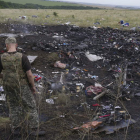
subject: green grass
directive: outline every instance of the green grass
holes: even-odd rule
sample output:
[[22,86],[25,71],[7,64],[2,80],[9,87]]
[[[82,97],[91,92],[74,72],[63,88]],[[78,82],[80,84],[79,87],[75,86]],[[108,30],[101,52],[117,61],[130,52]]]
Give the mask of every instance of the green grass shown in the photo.
[[77,4],[75,4],[63,2],[62,2],[48,1],[40,0],[2,0],[2,1],[14,3],[23,4],[29,3],[41,5],[46,6],[80,6]]
[[0,117],[0,124],[7,123],[9,123],[10,119],[9,121],[9,118],[6,118]]
[[[70,21],[72,25],[82,26],[83,27],[94,26],[94,24],[92,23],[99,22],[102,24],[97,27],[106,27],[108,26],[114,28],[123,28],[117,23],[121,20],[123,20],[130,23],[130,27],[125,27],[125,29],[128,29],[133,27],[140,26],[140,13],[139,15],[140,10],[118,10],[120,9],[112,10],[68,10],[48,9],[38,9],[40,10],[32,9],[0,9],[0,22],[3,23],[7,23],[9,18],[11,19],[11,22],[20,22],[32,24],[41,25],[54,25],[65,24],[65,23]],[[27,16],[27,20],[20,20],[19,17],[24,15]],[[32,18],[32,15],[36,15],[39,17],[37,18]],[[59,15],[58,16],[54,16],[54,12],[55,12]],[[50,15],[50,17],[46,19],[46,15]],[[74,19],[73,17],[74,15]],[[1,32],[1,28],[0,30]]]

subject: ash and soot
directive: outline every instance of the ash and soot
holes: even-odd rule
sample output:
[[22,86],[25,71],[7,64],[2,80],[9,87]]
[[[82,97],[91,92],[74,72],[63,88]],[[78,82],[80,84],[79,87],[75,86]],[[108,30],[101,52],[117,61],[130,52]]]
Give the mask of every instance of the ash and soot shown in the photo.
[[[6,51],[5,46],[5,39],[8,37],[16,37],[18,44],[18,48],[17,50],[27,55],[31,63],[36,87],[38,92],[35,97],[40,122],[39,127],[46,132],[46,136],[38,137],[37,139],[42,140],[113,140],[139,140],[140,122],[140,72],[140,31],[112,29],[108,27],[104,28],[82,27],[70,25],[63,25],[51,26],[23,24],[0,24],[0,53],[2,54]],[[1,80],[0,89],[0,140],[31,140],[35,139],[26,133],[26,129],[23,125],[22,135],[17,137],[12,135],[10,128],[10,123],[8,107]]]

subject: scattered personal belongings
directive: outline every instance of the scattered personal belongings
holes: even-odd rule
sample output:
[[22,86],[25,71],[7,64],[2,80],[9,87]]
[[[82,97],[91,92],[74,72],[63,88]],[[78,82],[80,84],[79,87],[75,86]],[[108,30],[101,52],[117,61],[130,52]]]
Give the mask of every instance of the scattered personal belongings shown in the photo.
[[96,96],[97,94],[102,92],[104,88],[102,87],[101,87],[90,86],[86,88],[86,91],[87,95],[90,95],[94,93]]
[[128,27],[129,25],[129,23],[125,23],[121,25],[124,26]]
[[124,24],[124,22],[122,19],[120,22],[119,20],[119,24],[122,24],[120,25]]
[[[4,25],[5,29],[10,31],[9,33],[1,32],[0,36],[1,40],[1,46],[4,46],[4,38],[8,36],[16,37],[19,40],[20,46],[17,51],[28,54],[28,58],[33,67],[32,69],[37,93],[35,96],[40,115],[50,119],[48,123],[49,127],[45,127],[43,123],[41,127],[46,129],[51,137],[51,139],[56,139],[55,136],[60,136],[60,138],[65,139],[60,135],[63,128],[64,133],[68,130],[78,131],[84,140],[84,136],[89,136],[87,132],[96,133],[104,132],[107,134],[111,134],[123,128],[127,128],[136,122],[130,118],[135,118],[135,120],[139,120],[139,111],[138,107],[139,105],[140,89],[139,85],[140,81],[140,32],[138,31],[139,27],[134,27],[129,30],[114,29],[109,27],[103,28],[105,27],[100,28],[97,26],[101,23],[97,22],[95,26],[87,27],[81,27],[74,25],[70,25],[69,22],[65,25],[53,26],[42,25],[16,24],[12,23]],[[6,100],[4,90],[2,86],[2,81],[0,81],[0,116],[5,115],[9,115],[5,110],[5,106]],[[56,135],[51,135],[53,130],[49,131],[49,128],[54,127],[54,122],[57,127]],[[71,133],[67,139],[78,139],[79,134],[71,138]],[[66,131],[65,131],[59,121],[66,126]],[[6,52],[6,49],[1,48],[0,53]],[[125,26],[125,22],[120,20],[120,24]],[[29,18],[38,18],[35,14]],[[126,133],[120,136],[121,139]],[[132,132],[136,130],[132,128]],[[60,23],[64,22],[63,19]],[[103,137],[106,136],[102,133]],[[127,27],[130,24],[126,24]],[[127,103],[131,101],[131,103]]]
[[34,76],[35,81],[37,82],[41,80],[42,78],[42,76],[38,74],[33,74]]
[[66,69],[64,68],[68,67],[68,65],[63,63],[60,62],[62,61],[56,61],[54,65],[54,67],[59,67],[57,68]]
[[128,21],[126,24],[122,19],[120,22],[119,20],[119,24],[123,26],[128,27],[129,25]]

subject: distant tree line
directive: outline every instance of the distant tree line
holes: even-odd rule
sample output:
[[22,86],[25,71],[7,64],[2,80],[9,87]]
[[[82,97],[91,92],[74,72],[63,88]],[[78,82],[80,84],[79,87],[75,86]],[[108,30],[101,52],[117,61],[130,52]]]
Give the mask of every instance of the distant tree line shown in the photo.
[[0,0],[0,9],[6,9],[4,8],[15,9],[67,9],[82,10],[87,10],[98,9],[102,9],[97,7],[83,6],[45,6],[36,4],[32,4],[28,3],[24,5],[22,4],[13,3],[9,2],[5,2]]

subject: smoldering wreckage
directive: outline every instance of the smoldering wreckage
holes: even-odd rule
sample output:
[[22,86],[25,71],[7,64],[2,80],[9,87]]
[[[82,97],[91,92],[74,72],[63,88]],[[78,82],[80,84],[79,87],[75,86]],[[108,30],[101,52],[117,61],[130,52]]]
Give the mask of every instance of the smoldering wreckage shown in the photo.
[[[69,97],[71,96],[70,101],[71,103],[75,100],[79,102],[70,108],[75,114],[79,114],[79,122],[75,125],[73,121],[67,126],[73,135],[77,135],[74,132],[86,134],[90,132],[94,135],[104,132],[107,134],[111,134],[120,130],[128,128],[132,124],[136,125],[139,118],[137,115],[133,117],[135,110],[129,103],[133,101],[133,105],[136,99],[139,103],[140,90],[139,86],[140,72],[140,31],[132,31],[107,28],[97,28],[93,27],[83,28],[76,26],[69,25],[49,26],[40,26],[24,24],[1,24],[0,26],[2,29],[0,36],[1,47],[0,53],[5,52],[4,47],[4,41],[7,36],[15,36],[19,42],[19,46],[18,50],[28,55],[28,57],[33,66],[32,70],[34,74],[36,86],[40,97],[38,100],[45,102],[46,106],[50,105],[59,108],[57,102],[60,94],[64,94]],[[0,116],[5,116],[6,105],[6,100],[2,84],[0,88],[1,92],[0,101],[1,99],[0,110]],[[89,120],[87,119],[81,119],[85,111],[86,115],[88,113],[84,110],[90,110],[91,115]],[[59,114],[58,118],[66,119],[67,115],[64,110],[64,114]],[[81,101],[81,97],[85,97],[85,101],[78,103]],[[123,104],[129,104],[126,106]],[[55,118],[56,116],[50,116]]]

